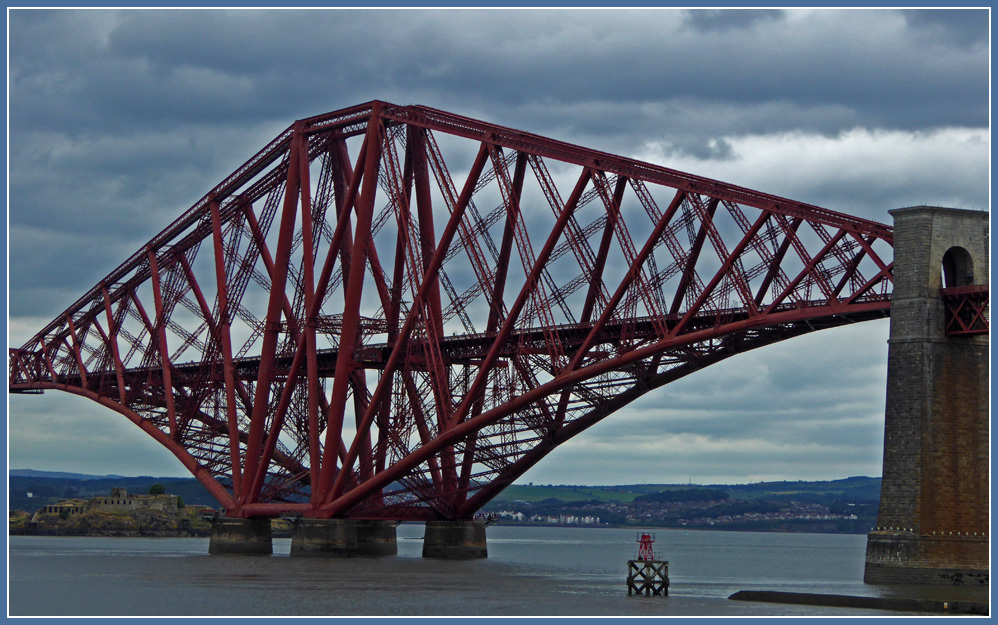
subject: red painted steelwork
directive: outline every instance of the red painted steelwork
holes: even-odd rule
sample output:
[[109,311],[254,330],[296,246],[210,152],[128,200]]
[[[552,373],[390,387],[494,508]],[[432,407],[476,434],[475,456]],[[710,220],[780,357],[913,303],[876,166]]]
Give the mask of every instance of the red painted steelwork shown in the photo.
[[482,506],[557,446],[649,391],[735,354],[817,330],[887,316],[890,307],[892,231],[887,225],[420,106],[373,102],[296,122],[20,348],[10,350],[10,392],[56,389],[82,395],[118,411],[169,449],[237,518],[295,513],[318,518],[471,519]]
[[642,561],[654,561],[655,559],[653,548],[654,536],[648,533],[641,533],[638,538],[639,548],[638,554],[636,559]]
[[950,336],[988,335],[989,331],[988,309],[989,305],[989,284],[944,288],[939,291],[945,307],[945,335]]

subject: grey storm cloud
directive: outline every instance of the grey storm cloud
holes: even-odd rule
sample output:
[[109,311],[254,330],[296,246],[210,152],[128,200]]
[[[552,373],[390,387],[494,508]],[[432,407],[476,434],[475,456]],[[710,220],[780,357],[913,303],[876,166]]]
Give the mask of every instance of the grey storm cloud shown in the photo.
[[[602,11],[174,11],[13,13],[11,37],[13,88],[24,91],[11,109],[26,118],[90,122],[99,127],[160,126],[191,121],[226,123],[272,116],[302,117],[377,97],[438,106],[470,103],[477,108],[507,109],[507,115],[534,104],[689,102],[695,106],[727,103],[750,108],[761,103],[839,106],[855,111],[861,122],[910,128],[952,124],[984,124],[987,120],[987,56],[981,53],[980,24],[987,24],[987,11],[886,12],[848,11],[800,15],[796,12]],[[67,89],[84,107],[46,97]],[[621,122],[606,118],[607,132],[615,132]],[[645,111],[651,122],[658,117],[653,106]],[[587,127],[601,129],[596,119],[585,119]],[[624,117],[632,129],[643,120]],[[44,51],[31,42],[45,41]]]
[[[375,99],[429,106],[609,152],[639,159],[887,222],[887,209],[921,203],[987,208],[989,200],[989,10],[637,10],[9,10],[8,262],[9,343],[20,345],[295,120]],[[557,450],[527,477],[536,481],[564,481],[584,470],[594,457],[631,450],[603,474],[579,480],[625,482],[653,460],[666,476],[829,478],[879,471],[886,362],[886,321],[855,330],[823,332],[739,356],[649,394]],[[118,417],[88,402],[16,398],[12,403],[11,458],[42,469],[45,457],[98,472],[87,444],[72,446],[72,436],[109,450]],[[132,427],[115,473],[146,457],[164,475],[176,461]]]
[[923,10],[904,10],[900,13],[910,26],[913,34],[920,41],[925,43],[961,46],[980,49],[989,45],[990,20],[986,12],[981,10],[960,10],[956,11],[938,10],[927,11]]

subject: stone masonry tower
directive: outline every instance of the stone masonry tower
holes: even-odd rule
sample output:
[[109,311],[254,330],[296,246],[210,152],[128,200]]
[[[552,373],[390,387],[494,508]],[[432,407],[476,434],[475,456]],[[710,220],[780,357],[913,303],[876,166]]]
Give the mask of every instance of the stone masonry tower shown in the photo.
[[[894,210],[894,289],[891,308],[883,478],[877,527],[868,537],[865,573],[866,583],[957,584],[988,584],[989,578],[989,342],[987,333],[954,335],[945,331],[947,315],[941,288],[963,287],[958,292],[976,291],[970,286],[989,284],[989,213],[985,212],[919,206]],[[976,288],[978,301],[985,296]]]

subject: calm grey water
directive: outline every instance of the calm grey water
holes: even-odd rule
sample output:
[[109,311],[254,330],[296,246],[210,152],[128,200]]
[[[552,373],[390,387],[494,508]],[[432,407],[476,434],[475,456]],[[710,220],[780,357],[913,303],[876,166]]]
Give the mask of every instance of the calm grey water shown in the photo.
[[[842,535],[656,530],[656,554],[669,562],[671,583],[669,597],[627,596],[625,582],[628,560],[636,556],[636,530],[493,526],[488,529],[489,559],[472,561],[441,561],[421,558],[422,524],[398,527],[399,556],[382,558],[320,559],[289,557],[290,539],[274,539],[274,556],[207,556],[208,540],[192,538],[95,538],[14,536],[9,538],[9,615],[67,616],[220,616],[366,615],[375,616],[452,615],[463,616],[593,616],[886,615],[878,611],[728,601],[727,596],[744,589],[955,599],[952,589],[866,586],[862,583],[865,535]],[[986,600],[978,590],[962,599]]]

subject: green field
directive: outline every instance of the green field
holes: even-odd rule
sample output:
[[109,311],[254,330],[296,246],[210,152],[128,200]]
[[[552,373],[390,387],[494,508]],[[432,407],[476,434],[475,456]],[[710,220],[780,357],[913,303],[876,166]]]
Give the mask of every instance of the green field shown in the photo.
[[503,490],[496,499],[503,501],[523,501],[532,503],[539,502],[552,497],[564,501],[589,500],[595,499],[604,502],[630,502],[637,496],[645,493],[636,491],[624,490],[624,487],[557,486],[540,486],[518,485],[514,484]]

